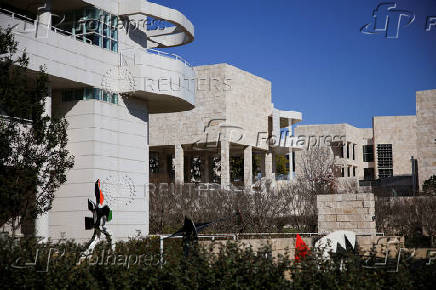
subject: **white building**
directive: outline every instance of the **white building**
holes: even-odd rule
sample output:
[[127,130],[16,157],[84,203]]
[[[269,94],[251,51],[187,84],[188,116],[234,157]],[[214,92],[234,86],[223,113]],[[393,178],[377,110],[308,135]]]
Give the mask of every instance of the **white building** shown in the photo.
[[[47,0],[43,6],[36,1],[2,1],[0,13],[0,24],[2,28],[13,27],[20,52],[25,49],[30,59],[29,68],[35,72],[44,64],[50,79],[51,92],[47,98],[48,112],[55,116],[64,116],[69,123],[68,133],[69,139],[68,148],[75,157],[75,166],[68,174],[66,183],[56,193],[52,210],[37,220],[37,235],[57,239],[63,237],[84,241],[89,239],[93,232],[85,231],[84,217],[91,215],[87,208],[87,198],[94,199],[94,182],[99,178],[114,213],[110,226],[115,241],[139,234],[148,234],[148,203],[146,189],[149,174],[148,133],[149,114],[186,111],[193,108],[195,91],[188,83],[195,78],[195,72],[189,64],[178,56],[152,49],[184,45],[194,40],[194,26],[184,15],[175,10],[143,0],[73,0],[65,1]],[[169,79],[180,79],[178,89],[164,89],[164,83]]]

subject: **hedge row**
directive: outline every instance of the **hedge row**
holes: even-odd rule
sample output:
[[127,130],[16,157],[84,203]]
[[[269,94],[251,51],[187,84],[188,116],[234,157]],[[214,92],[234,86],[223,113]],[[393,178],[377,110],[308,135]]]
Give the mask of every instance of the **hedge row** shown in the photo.
[[92,258],[81,259],[81,252],[85,249],[81,245],[71,242],[58,244],[38,245],[33,241],[17,241],[7,240],[1,242],[0,254],[1,262],[0,277],[1,289],[30,288],[67,289],[73,288],[92,289],[108,288],[112,289],[131,288],[166,289],[218,289],[222,288],[245,289],[251,288],[276,289],[292,288],[297,289],[352,289],[357,288],[366,289],[407,287],[421,289],[431,288],[436,281],[436,266],[404,259],[397,272],[388,272],[393,269],[372,269],[358,257],[351,255],[326,261],[322,260],[313,252],[299,263],[295,263],[290,257],[284,256],[273,258],[269,254],[269,248],[265,248],[256,253],[249,248],[241,249],[230,243],[218,253],[213,254],[211,249],[191,250],[190,256],[186,259],[182,254],[180,240],[165,241],[164,263],[160,265],[159,241],[154,239],[142,239],[117,244],[116,250],[112,251],[102,244],[97,247]]

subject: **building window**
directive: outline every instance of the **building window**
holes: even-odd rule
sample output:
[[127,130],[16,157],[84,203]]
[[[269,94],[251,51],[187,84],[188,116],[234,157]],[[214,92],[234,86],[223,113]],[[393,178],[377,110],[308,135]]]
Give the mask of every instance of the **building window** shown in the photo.
[[347,177],[351,177],[350,172],[350,167],[347,167]]
[[372,145],[364,145],[363,148],[363,161],[366,162],[374,162],[374,146]]
[[116,52],[118,52],[118,16],[113,15],[95,7],[86,7],[86,8],[65,12],[65,20],[60,24],[55,27],[68,32],[70,32],[78,40],[91,44]]
[[357,176],[356,175],[356,167],[353,167],[353,177]]
[[349,143],[347,143],[346,146],[346,155],[347,157],[345,158],[349,159],[350,157]]
[[378,144],[377,147],[377,157],[379,176],[380,179],[386,178],[392,176],[393,176],[393,170],[392,149],[392,144]]
[[92,99],[99,100],[114,104],[118,104],[118,94],[113,94],[98,88],[80,88],[76,89],[70,89],[62,91],[62,102],[68,102],[80,100],[88,100]]
[[355,144],[352,144],[352,159],[355,160]]

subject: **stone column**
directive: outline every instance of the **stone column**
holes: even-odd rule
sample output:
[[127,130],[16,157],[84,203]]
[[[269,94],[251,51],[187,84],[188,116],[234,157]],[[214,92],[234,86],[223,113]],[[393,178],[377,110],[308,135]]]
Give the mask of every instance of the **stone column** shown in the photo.
[[244,148],[244,186],[247,187],[251,187],[252,183],[253,174],[252,161],[252,146],[248,146]]
[[343,148],[343,158],[346,159],[347,157],[347,141],[344,141]]
[[[42,238],[42,242],[47,242],[49,235],[49,212],[47,212],[41,215],[40,215],[36,218],[35,225],[35,235]],[[52,91],[50,86],[48,89],[48,95],[46,99],[45,100],[45,114],[51,118],[52,116]]]
[[293,152],[292,149],[288,155],[289,163],[289,180],[293,180],[294,177],[293,172]]
[[272,180],[273,178],[273,154],[271,150],[265,153],[265,164],[264,162],[265,170],[265,175],[266,179]]
[[275,180],[276,176],[276,157],[274,153],[272,152],[271,152],[272,168],[272,179]]
[[210,176],[209,169],[210,169],[209,156],[208,152],[206,150],[203,155],[203,165],[202,178],[202,182],[207,183],[209,183],[209,174]]
[[51,14],[52,6],[52,0],[46,0],[44,4],[40,5],[41,7],[40,13],[37,17],[38,21],[37,32],[37,37],[42,38],[48,38],[48,32],[50,31],[52,12]]
[[230,185],[230,160],[229,162],[230,154],[230,145],[229,141],[222,140],[220,143],[221,145],[221,185],[224,189]]
[[175,145],[175,163],[174,161],[175,169],[175,183],[178,184],[183,184],[184,182],[184,152],[182,147],[180,144],[176,144],[178,145]]

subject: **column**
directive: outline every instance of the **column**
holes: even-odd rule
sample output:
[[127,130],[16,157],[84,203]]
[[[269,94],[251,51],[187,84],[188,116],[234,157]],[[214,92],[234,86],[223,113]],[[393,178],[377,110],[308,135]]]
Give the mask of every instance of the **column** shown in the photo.
[[342,156],[345,160],[347,157],[347,141],[344,141],[343,148],[343,156]]
[[[37,217],[35,223],[35,236],[40,237],[42,238],[42,242],[47,242],[49,235],[49,211],[38,216]],[[52,91],[50,86],[48,89],[48,95],[46,99],[45,100],[45,114],[51,118],[52,116]]]
[[280,115],[279,110],[275,109],[273,109],[272,116],[272,140],[274,140],[274,144],[269,144],[272,146],[276,146],[280,144]]
[[183,184],[184,182],[184,152],[182,147],[180,144],[176,144],[178,145],[175,145],[175,163],[174,161],[175,169],[175,183],[178,184]]
[[40,5],[43,7],[40,11],[42,12],[36,17],[38,17],[37,36],[42,38],[46,38],[48,37],[48,33],[50,30],[52,13],[51,12],[52,9],[51,0],[46,0],[44,4]]
[[253,173],[252,175],[253,170],[252,165],[252,146],[248,146],[244,148],[244,186],[247,187],[251,187],[252,183]]
[[273,155],[272,151],[269,151],[265,153],[265,164],[264,162],[265,170],[265,175],[266,179],[272,180],[273,178]]
[[202,178],[202,182],[207,183],[209,183],[209,174],[210,176],[209,169],[210,165],[209,160],[209,155],[207,151],[203,153],[203,159],[202,166],[203,164]]
[[224,189],[230,185],[230,164],[229,160],[230,154],[230,145],[229,141],[222,140],[220,143],[221,145],[221,185]]
[[288,155],[289,163],[289,181],[293,180],[294,177],[293,172],[293,152],[292,149]]
[[274,153],[272,152],[271,153],[272,168],[271,166],[272,173],[271,178],[273,180],[277,179],[276,178],[276,157]]

